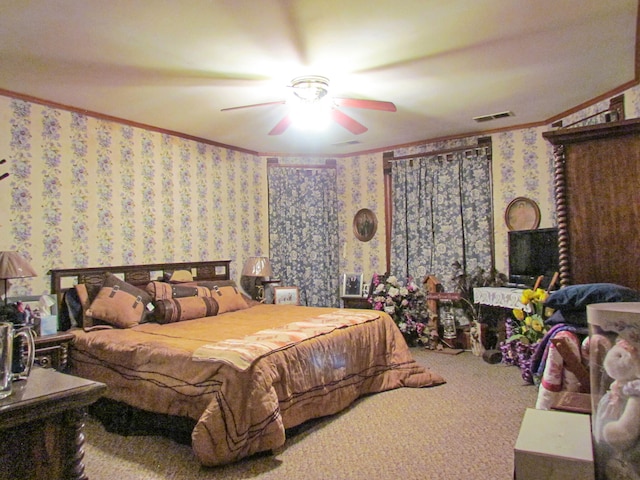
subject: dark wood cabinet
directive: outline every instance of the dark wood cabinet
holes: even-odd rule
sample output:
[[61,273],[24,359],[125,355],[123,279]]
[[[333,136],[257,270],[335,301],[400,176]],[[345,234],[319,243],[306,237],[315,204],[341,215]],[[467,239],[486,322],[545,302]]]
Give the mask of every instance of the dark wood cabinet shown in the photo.
[[560,285],[607,282],[617,284],[640,290],[640,168],[640,120],[635,119],[586,127],[560,129],[542,134],[554,147],[554,176],[560,259]]
[[84,436],[83,431],[86,406],[92,404],[107,390],[104,384],[60,373],[50,368],[35,367],[27,380],[16,381],[13,385],[13,393],[0,401],[0,480],[73,479],[83,480],[87,478],[84,472]]

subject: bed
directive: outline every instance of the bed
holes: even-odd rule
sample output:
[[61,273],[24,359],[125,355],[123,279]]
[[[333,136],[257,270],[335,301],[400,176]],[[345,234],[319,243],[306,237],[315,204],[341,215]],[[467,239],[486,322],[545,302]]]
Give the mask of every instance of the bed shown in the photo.
[[[250,301],[229,278],[229,261],[218,261],[75,269],[56,269],[51,271],[52,292],[59,298],[61,311],[74,310],[72,298],[79,300],[81,312],[75,311],[76,324],[69,329],[75,336],[70,352],[69,373],[105,383],[108,387],[101,420],[128,424],[141,415],[169,434],[175,429],[188,429],[193,452],[202,465],[212,466],[233,462],[253,454],[283,447],[287,430],[312,419],[334,414],[346,408],[361,396],[402,387],[428,387],[445,383],[441,376],[417,364],[398,329],[386,313],[377,311],[262,304]],[[143,312],[138,321],[131,324],[109,315],[122,308]],[[187,275],[183,283],[164,282],[180,272]],[[186,298],[169,296],[195,288],[196,295]],[[142,292],[155,292],[150,303]],[[94,291],[92,298],[83,297],[85,289]],[[113,304],[119,296],[126,299],[118,305]]]

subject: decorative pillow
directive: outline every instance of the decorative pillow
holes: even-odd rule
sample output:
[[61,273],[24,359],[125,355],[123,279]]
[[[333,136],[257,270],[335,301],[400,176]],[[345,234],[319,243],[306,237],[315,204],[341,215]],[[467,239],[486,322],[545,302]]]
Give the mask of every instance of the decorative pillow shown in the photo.
[[65,331],[80,326],[82,321],[82,308],[75,289],[71,288],[66,290],[62,296],[62,299],[60,305],[58,319],[58,327],[60,331]]
[[129,328],[143,322],[150,307],[151,299],[150,295],[145,291],[123,281],[111,274],[107,273],[104,281],[96,297],[91,303],[89,308],[85,312],[86,315],[103,321],[120,328]]
[[218,314],[250,308],[243,295],[237,287],[232,285],[220,287],[216,286],[212,289],[213,298],[219,304]]
[[584,310],[587,305],[597,303],[627,302],[640,301],[640,293],[627,287],[609,283],[595,283],[591,284],[586,284],[567,286],[551,293],[544,305],[555,310],[567,311]]
[[588,323],[586,309],[584,310],[556,310],[550,317],[546,319],[544,323],[548,325],[566,324],[578,327],[588,327]]
[[211,292],[209,288],[193,285],[179,284],[179,285],[157,281],[153,281],[146,286],[146,290],[155,301],[174,298],[190,297],[192,296],[209,297],[211,296]]
[[190,297],[184,297],[160,300],[155,303],[154,317],[158,323],[162,324],[178,322],[193,319],[214,316],[218,313],[218,304],[212,297],[202,297],[192,296]]
[[204,287],[212,290],[216,287],[220,287],[229,286],[237,287],[235,281],[231,280],[203,280],[201,281],[193,281],[193,285]]
[[79,284],[75,286],[74,290],[80,303],[81,309],[79,317],[78,326],[82,327],[85,331],[90,331],[98,329],[113,328],[109,323],[96,318],[94,318],[87,314],[87,311],[97,296],[101,287],[94,286],[94,285]]
[[260,304],[261,302],[253,299],[250,297],[240,289],[238,289],[236,282],[232,280],[205,280],[193,282],[195,285],[202,286],[207,288],[213,291],[216,288],[220,288],[229,286],[233,287],[240,292],[248,306],[249,307]]
[[167,272],[163,275],[166,282],[173,283],[178,283],[193,282],[193,277],[191,272],[187,270],[177,270],[173,272]]

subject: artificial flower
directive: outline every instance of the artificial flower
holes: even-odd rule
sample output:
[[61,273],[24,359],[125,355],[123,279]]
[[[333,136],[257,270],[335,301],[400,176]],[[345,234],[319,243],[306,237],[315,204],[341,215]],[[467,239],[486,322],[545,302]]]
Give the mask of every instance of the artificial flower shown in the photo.
[[412,279],[408,277],[406,285],[402,285],[395,276],[390,276],[385,279],[376,274],[373,278],[373,294],[369,300],[373,308],[388,313],[392,318],[409,343],[413,342],[424,334],[427,326],[428,314],[425,295]]

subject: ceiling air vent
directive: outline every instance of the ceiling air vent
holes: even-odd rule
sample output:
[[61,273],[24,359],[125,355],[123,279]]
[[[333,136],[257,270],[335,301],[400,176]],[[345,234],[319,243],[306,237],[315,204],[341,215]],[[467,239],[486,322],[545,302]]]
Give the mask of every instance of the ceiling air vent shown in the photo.
[[355,140],[350,140],[352,141],[347,141],[333,144],[333,146],[340,147],[349,146],[359,144],[361,143],[361,141]]
[[488,115],[481,116],[475,117],[472,119],[479,123],[498,119],[508,117],[514,116],[513,112],[509,111],[504,111],[506,112],[501,112]]

